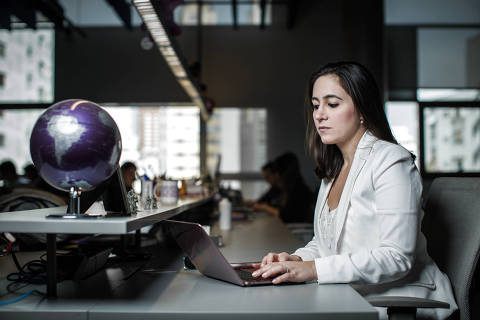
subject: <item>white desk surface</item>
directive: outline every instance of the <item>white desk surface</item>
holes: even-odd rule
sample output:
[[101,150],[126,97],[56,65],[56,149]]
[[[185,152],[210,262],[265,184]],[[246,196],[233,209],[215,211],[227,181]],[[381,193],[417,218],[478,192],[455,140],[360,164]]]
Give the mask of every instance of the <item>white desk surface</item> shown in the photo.
[[[0,307],[0,316],[1,320],[16,319],[93,319],[97,320],[108,319],[230,319],[291,319],[295,317],[302,319],[377,319],[377,312],[350,286],[345,284],[331,285],[320,285],[313,283],[294,285],[266,286],[245,288],[202,276],[198,271],[193,270],[186,271],[179,267],[179,259],[171,259],[167,253],[162,261],[163,252],[159,257],[160,264],[155,273],[137,272],[127,280],[123,279],[131,270],[110,268],[97,273],[88,279],[79,282],[65,281],[58,285],[58,298],[49,300],[31,296],[17,303]],[[252,221],[234,222],[232,231],[221,231],[225,245],[221,250],[230,262],[259,260],[267,251],[292,251],[299,243],[278,219],[260,214]],[[0,302],[16,296],[5,294],[6,279],[4,280],[6,264],[11,264],[11,257],[1,257],[0,262],[0,269],[3,279],[0,283]],[[220,233],[217,227],[213,227],[212,234]]]
[[0,212],[0,232],[37,233],[55,233],[78,234],[124,234],[169,218],[175,215],[200,205],[210,200],[210,198],[198,199],[180,199],[176,205],[161,205],[158,209],[152,210],[141,211],[134,215],[126,217],[118,217],[75,219],[47,218],[45,217],[51,214],[64,214],[66,211],[66,206],[33,210],[6,212]]

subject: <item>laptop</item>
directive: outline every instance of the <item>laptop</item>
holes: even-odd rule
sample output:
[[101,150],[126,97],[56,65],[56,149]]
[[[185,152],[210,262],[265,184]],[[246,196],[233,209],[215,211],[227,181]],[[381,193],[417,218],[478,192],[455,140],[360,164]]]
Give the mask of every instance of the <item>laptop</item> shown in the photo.
[[257,278],[253,278],[251,274],[255,269],[252,263],[242,263],[230,264],[222,254],[214,242],[205,231],[200,224],[170,220],[166,220],[162,222],[170,234],[190,259],[197,269],[205,276],[235,284],[241,286],[248,286],[267,285],[272,284],[272,279]]

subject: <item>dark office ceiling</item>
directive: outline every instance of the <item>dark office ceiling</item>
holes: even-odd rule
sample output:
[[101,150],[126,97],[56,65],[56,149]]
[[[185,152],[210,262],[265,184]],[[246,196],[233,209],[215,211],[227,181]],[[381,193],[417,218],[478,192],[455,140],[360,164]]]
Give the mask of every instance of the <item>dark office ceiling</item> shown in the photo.
[[[63,31],[67,33],[71,33],[75,32],[85,37],[84,31],[73,23],[67,16],[68,16],[61,4],[56,0],[2,0],[0,3],[0,29],[10,29],[21,27],[35,29],[47,25],[54,25],[55,29]],[[131,16],[131,3],[127,0],[105,0],[106,3],[112,7],[127,29],[132,29]]]
[[[55,27],[55,29],[63,31],[67,33],[77,33],[85,37],[85,32],[68,18],[69,14],[58,0],[2,0],[0,3],[0,29],[26,28],[35,29],[46,25]],[[180,5],[187,5],[192,3],[199,4],[210,4],[232,6],[232,25],[233,29],[238,29],[238,5],[253,4],[260,6],[260,29],[264,29],[266,22],[266,11],[267,4],[274,6],[282,6],[284,14],[283,20],[285,20],[286,27],[290,29],[294,26],[297,15],[299,3],[304,1],[297,0],[201,0],[151,0],[159,14],[170,18],[170,22],[174,24],[173,19],[173,10]],[[104,2],[110,6],[126,28],[132,31],[132,14],[133,6],[130,0],[104,0]]]

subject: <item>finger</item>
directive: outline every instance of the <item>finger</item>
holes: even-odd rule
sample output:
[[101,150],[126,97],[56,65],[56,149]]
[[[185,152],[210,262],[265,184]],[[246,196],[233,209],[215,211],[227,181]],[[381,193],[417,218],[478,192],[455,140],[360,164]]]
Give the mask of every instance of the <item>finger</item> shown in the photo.
[[279,254],[278,257],[278,261],[280,262],[284,261],[288,261],[290,256],[288,253],[284,252],[283,252]]
[[262,273],[262,277],[265,278],[272,278],[276,276],[277,275],[282,274],[288,272],[288,267],[284,265],[279,263],[275,263],[275,264],[268,265],[263,269],[266,270]]
[[272,264],[270,263],[274,262],[275,258],[275,254],[274,253],[270,253],[266,255],[262,261],[262,266],[269,264]]
[[264,256],[261,262],[261,266],[263,266],[267,264],[268,254],[265,256]]
[[272,263],[276,260],[275,257],[276,259],[276,254],[272,253],[270,253],[267,258],[267,264],[271,264]]
[[255,270],[252,274],[253,277],[259,277],[264,275],[272,266],[273,265],[269,264],[259,268],[260,269]]
[[271,283],[278,284],[285,282],[289,282],[292,281],[291,276],[292,278],[292,274],[290,273],[284,273],[279,276],[273,279]]

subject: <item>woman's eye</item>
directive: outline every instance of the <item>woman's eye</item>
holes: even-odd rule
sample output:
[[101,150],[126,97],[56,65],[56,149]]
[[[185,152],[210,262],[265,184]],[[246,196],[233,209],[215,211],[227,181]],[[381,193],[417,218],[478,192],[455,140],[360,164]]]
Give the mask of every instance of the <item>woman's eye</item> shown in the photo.
[[337,107],[338,105],[338,103],[329,103],[328,105],[333,108]]
[[317,110],[319,107],[319,105],[312,105],[312,108],[313,110]]

